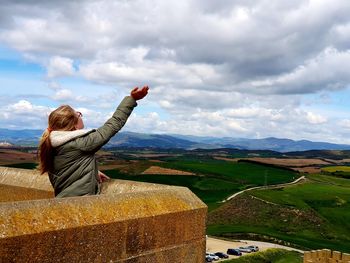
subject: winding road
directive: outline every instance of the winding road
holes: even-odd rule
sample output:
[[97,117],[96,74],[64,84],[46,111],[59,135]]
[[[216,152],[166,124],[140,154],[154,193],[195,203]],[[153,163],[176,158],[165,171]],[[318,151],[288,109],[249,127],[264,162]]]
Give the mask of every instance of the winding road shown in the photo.
[[232,195],[220,202],[222,202],[222,203],[226,202],[239,195],[245,192],[258,189],[270,189],[284,187],[297,184],[298,183],[301,181],[306,179],[305,176],[302,176],[293,181],[288,183],[279,184],[263,186],[254,187],[243,190]]

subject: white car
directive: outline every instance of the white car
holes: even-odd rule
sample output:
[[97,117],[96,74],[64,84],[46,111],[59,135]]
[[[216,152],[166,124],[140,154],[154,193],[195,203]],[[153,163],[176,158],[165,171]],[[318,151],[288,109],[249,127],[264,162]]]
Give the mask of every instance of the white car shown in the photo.
[[247,246],[247,248],[251,249],[254,253],[255,252],[259,251],[259,247],[258,246],[250,245],[251,246]]
[[250,253],[254,251],[250,248],[248,247],[240,247],[238,248],[240,252]]
[[207,256],[216,261],[220,259],[220,258],[213,253],[206,253],[206,257]]

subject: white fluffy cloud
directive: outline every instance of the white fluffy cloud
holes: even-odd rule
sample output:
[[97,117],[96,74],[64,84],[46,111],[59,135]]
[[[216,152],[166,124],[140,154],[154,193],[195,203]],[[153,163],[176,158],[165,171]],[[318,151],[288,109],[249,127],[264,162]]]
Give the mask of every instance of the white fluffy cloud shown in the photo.
[[[0,107],[0,126],[3,128],[7,128],[20,129],[27,128],[44,129],[47,125],[48,117],[50,113],[56,108],[54,107],[49,107],[35,104],[27,100],[20,100],[20,101]],[[105,113],[93,110],[83,107],[75,107],[72,105],[76,110],[83,113],[83,119],[86,124],[88,128],[96,128],[103,124],[108,118],[112,116],[112,113]]]
[[57,56],[50,58],[47,68],[47,74],[49,78],[52,78],[65,76],[69,76],[74,74],[73,60],[71,59],[58,56]]
[[47,124],[47,118],[49,114],[53,109],[48,107],[37,105],[32,104],[29,100],[21,100],[17,102],[0,107],[0,119],[1,127],[8,128],[12,128],[17,129],[25,127],[36,128],[44,128]]
[[[159,0],[145,1],[138,0],[126,1],[100,0],[78,1],[4,1],[0,7],[0,42],[18,51],[26,58],[45,67],[52,91],[51,99],[57,103],[69,102],[83,108],[94,106],[95,115],[91,112],[86,114],[97,121],[90,122],[97,125],[102,118],[104,110],[114,105],[121,95],[104,92],[95,96],[68,85],[57,84],[63,78],[78,78],[89,83],[116,87],[124,92],[128,88],[148,84],[151,90],[146,102],[142,102],[139,108],[146,107],[151,114],[135,113],[127,127],[144,132],[168,132],[185,134],[234,136],[242,133],[242,137],[267,136],[317,138],[340,140],[348,136],[339,133],[339,138],[330,132],[336,127],[345,127],[345,122],[335,118],[336,114],[325,114],[304,105],[305,95],[332,94],[349,89],[350,78],[347,70],[350,66],[350,45],[348,40],[350,35],[350,2],[342,0],[253,1],[247,0],[226,1],[194,0],[164,1]],[[316,102],[326,107],[335,102]],[[23,109],[30,106],[22,102]],[[3,115],[12,113],[6,110]],[[162,111],[167,112],[164,118]]]
[[38,114],[47,113],[48,109],[48,108],[41,106],[37,106],[30,103],[29,101],[25,100],[21,100],[16,103],[8,106],[6,109],[7,112],[11,112],[15,114],[31,115],[33,114],[37,115]]
[[[35,5],[27,1],[6,2],[0,7],[3,12],[1,39],[9,45],[23,52],[51,58],[48,67],[48,75],[52,77],[73,74],[72,62],[77,59],[82,77],[99,82],[130,85],[130,83],[147,81],[155,85],[169,85],[201,89],[222,90],[274,94],[279,93],[306,93],[345,88],[348,78],[342,69],[347,68],[349,63],[348,46],[343,42],[348,31],[350,3],[342,0],[302,1],[294,1],[290,3],[275,1],[225,1],[214,6],[210,1],[186,1],[166,2],[158,0],[148,2],[138,0],[125,2],[120,1],[102,0],[104,1],[60,1],[60,4],[37,1]],[[331,74],[328,69],[336,65],[335,71]]]
[[55,93],[52,97],[54,100],[67,103],[69,102],[92,103],[95,99],[80,95],[75,95],[72,91],[68,89],[60,88],[61,89],[57,89]]
[[307,112],[307,113],[306,117],[310,124],[321,124],[326,122],[327,120],[327,118],[321,115],[312,113],[313,112]]

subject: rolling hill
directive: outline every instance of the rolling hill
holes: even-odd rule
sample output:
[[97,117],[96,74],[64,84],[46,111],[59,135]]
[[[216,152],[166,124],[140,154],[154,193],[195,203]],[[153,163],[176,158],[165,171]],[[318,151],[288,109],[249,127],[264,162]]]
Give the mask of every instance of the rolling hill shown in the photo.
[[[335,144],[324,142],[315,142],[304,140],[295,141],[290,139],[271,138],[257,139],[236,138],[222,137],[224,138],[177,135],[155,134],[149,134],[130,132],[121,132],[114,136],[107,145],[107,147],[127,147],[142,148],[146,147],[161,148],[165,149],[170,148],[193,149],[212,149],[225,148],[251,150],[268,150],[282,152],[304,151],[315,150],[350,150],[350,145],[340,144]],[[5,142],[20,146],[36,146],[43,131],[41,130],[20,130],[0,129],[0,142]]]

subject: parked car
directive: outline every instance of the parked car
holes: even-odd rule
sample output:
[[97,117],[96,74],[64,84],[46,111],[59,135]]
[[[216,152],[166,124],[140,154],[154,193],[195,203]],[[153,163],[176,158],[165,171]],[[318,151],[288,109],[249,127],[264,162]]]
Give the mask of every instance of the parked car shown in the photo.
[[248,247],[239,247],[239,249],[238,247],[239,251],[247,253],[250,253],[254,251],[250,248]]
[[227,251],[227,254],[230,255],[234,255],[241,256],[242,254],[240,250],[236,249],[229,248]]
[[214,254],[220,258],[227,258],[230,257],[226,254],[222,252],[217,252]]
[[259,251],[259,247],[257,246],[251,245],[246,247],[249,248],[254,252],[255,252]]
[[207,262],[212,262],[213,261],[212,257],[206,255],[205,260]]
[[220,259],[218,256],[212,253],[206,253],[206,256],[208,256],[212,258],[212,259],[216,261]]

